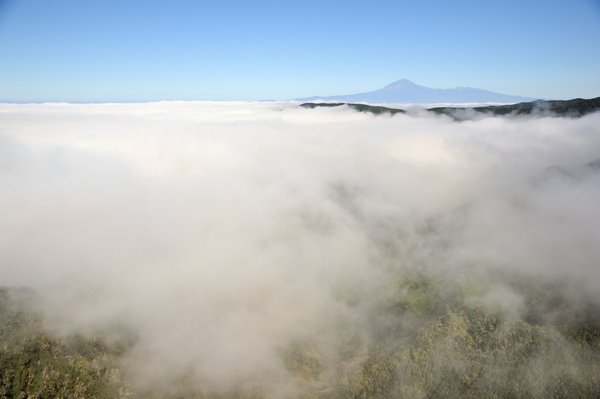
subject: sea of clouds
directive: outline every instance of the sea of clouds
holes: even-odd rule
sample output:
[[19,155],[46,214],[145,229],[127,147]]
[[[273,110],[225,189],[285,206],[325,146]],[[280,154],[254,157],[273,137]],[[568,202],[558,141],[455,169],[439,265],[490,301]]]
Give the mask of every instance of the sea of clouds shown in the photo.
[[[366,341],[373,330],[372,303],[401,274],[418,268],[444,277],[449,283],[488,270],[504,270],[527,278],[563,281],[573,286],[573,302],[600,304],[600,166],[592,162],[600,158],[600,112],[575,119],[546,116],[526,117],[485,117],[462,122],[428,114],[376,116],[341,107],[309,110],[292,103],[163,102],[139,104],[0,104],[0,285],[32,287],[40,296],[49,327],[61,333],[129,330],[136,340],[126,359],[138,381],[173,381],[185,374],[216,389],[258,380],[285,387],[289,378],[280,353],[295,337],[317,336],[325,353],[340,323],[357,324]],[[472,301],[504,311],[509,318],[522,318],[523,299],[504,284],[493,285]]]

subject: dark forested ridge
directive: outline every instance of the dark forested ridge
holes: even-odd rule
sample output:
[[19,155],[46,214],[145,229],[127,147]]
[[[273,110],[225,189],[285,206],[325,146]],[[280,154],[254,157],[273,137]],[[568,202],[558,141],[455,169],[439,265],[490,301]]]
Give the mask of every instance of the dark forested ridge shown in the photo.
[[336,107],[345,105],[351,108],[360,112],[367,112],[372,113],[377,115],[380,114],[388,113],[393,115],[399,113],[406,113],[405,110],[381,106],[376,106],[363,104],[347,103],[312,103],[310,102],[301,104],[302,107],[309,108],[313,109],[319,107]]
[[[491,106],[469,107],[440,107],[428,108],[427,111],[437,114],[442,114],[447,115],[456,120],[465,120],[470,118],[475,114],[485,114],[498,116],[509,115],[553,114],[558,116],[579,117],[600,110],[600,97],[590,99],[554,100],[547,101],[541,100],[512,104]],[[372,113],[377,115],[386,113],[388,114],[407,113],[402,109],[364,104],[348,103],[320,103],[308,102],[299,105],[306,108],[329,107],[335,107],[345,105],[358,111]]]
[[600,110],[600,96],[592,99],[583,99],[579,98],[570,100],[553,100],[549,101],[539,100],[531,102],[525,102],[514,104],[491,106],[485,106],[469,108],[457,107],[439,107],[427,109],[428,111],[440,114],[445,114],[453,117],[456,119],[462,119],[457,116],[457,111],[465,111],[472,110],[479,113],[483,113],[501,116],[504,115],[528,115],[538,113],[551,113],[560,116],[569,116],[573,117],[582,116]]

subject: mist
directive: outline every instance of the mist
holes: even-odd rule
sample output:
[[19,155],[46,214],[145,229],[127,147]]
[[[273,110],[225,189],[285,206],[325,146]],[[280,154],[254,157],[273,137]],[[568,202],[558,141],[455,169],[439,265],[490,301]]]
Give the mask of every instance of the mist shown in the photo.
[[[59,336],[78,334],[129,343],[121,361],[129,386],[170,394],[182,381],[201,392],[264,391],[271,397],[317,396],[340,373],[358,384],[380,347],[388,357],[429,340],[439,349],[428,354],[434,380],[444,367],[462,371],[467,363],[446,335],[436,333],[441,326],[457,324],[462,310],[494,317],[507,329],[526,324],[542,328],[549,352],[526,363],[525,393],[540,394],[556,375],[578,375],[599,365],[597,354],[582,360],[582,349],[557,332],[566,323],[600,321],[600,208],[600,170],[600,112],[577,118],[559,118],[548,114],[524,117],[486,117],[459,122],[445,116],[421,114],[374,116],[342,107],[304,110],[293,103],[162,102],[139,104],[0,104],[0,285],[32,288],[39,297],[36,308],[43,316],[45,328]],[[393,381],[400,382],[380,397],[425,397],[427,390],[401,355],[393,358]],[[559,306],[535,298],[558,292]],[[489,386],[500,383],[490,372],[477,382]],[[599,383],[582,378],[582,385]]]

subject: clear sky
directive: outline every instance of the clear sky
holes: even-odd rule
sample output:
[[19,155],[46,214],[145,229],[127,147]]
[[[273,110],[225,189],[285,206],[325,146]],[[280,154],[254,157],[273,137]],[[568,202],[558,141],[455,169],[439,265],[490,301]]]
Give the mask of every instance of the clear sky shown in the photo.
[[425,86],[441,88],[469,86],[511,94],[556,99],[600,96],[600,0],[411,1],[297,0],[292,1],[92,0],[0,0],[0,101],[128,101],[214,99],[220,100],[285,99],[315,95],[347,94],[375,89],[403,77]]

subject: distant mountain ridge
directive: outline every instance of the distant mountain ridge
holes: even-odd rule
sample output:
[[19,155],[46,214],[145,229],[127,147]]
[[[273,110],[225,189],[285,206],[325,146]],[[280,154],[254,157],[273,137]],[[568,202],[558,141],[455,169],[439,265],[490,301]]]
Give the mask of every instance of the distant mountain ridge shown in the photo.
[[380,103],[417,103],[421,104],[434,103],[510,103],[527,102],[537,100],[534,98],[504,94],[475,88],[465,87],[458,87],[450,89],[443,89],[431,88],[419,85],[407,79],[402,79],[391,83],[377,90],[361,93],[344,95],[324,96],[317,96],[306,98],[296,99],[300,101],[314,101],[318,100],[329,101],[359,102]]
[[[547,101],[539,100],[528,102],[523,102],[514,104],[471,107],[442,107],[426,108],[427,112],[446,115],[457,121],[467,120],[471,119],[476,115],[492,115],[496,116],[511,115],[530,115],[534,114],[570,117],[579,117],[591,113],[600,111],[600,97],[590,99],[554,100]],[[366,104],[338,102],[307,102],[300,104],[301,107],[313,109],[323,107],[328,108],[342,106],[346,106],[360,112],[365,112],[377,115],[384,114],[407,114],[406,110],[398,108],[393,108],[382,106],[377,106]],[[600,162],[596,166],[600,167]]]

